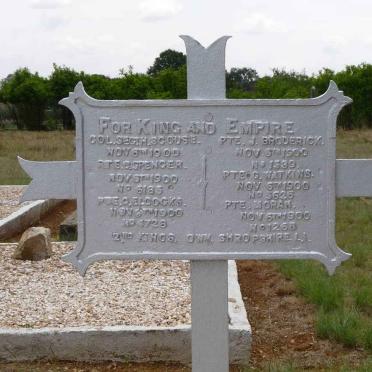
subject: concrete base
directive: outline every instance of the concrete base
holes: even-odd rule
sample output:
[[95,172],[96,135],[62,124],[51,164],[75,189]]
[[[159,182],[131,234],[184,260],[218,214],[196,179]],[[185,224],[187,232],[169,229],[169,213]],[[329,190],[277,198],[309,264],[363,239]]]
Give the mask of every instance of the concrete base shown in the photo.
[[[51,360],[86,361],[104,361],[149,362],[159,361],[176,362],[187,364],[191,362],[191,337],[190,327],[184,326],[170,328],[130,327],[104,327],[100,329],[88,328],[75,328],[31,330],[22,330],[12,331],[0,330],[0,361],[27,361],[44,359]],[[230,364],[247,364],[249,354],[246,346],[250,341],[250,337],[243,331],[235,329],[230,329]]]
[[[88,361],[101,361],[105,360],[114,361],[152,362],[159,361],[180,362],[188,365],[191,361],[191,327],[187,325],[182,325],[175,327],[154,327],[122,326],[102,327],[98,328],[90,327],[58,328],[26,329],[0,329],[0,361],[27,361],[44,359],[53,360]],[[229,312],[230,324],[229,328],[230,342],[230,364],[248,365],[251,340],[251,328],[247,318],[237,279],[236,261],[229,261]]]
[[0,220],[0,241],[7,239],[17,234],[22,232],[29,227],[35,223],[37,223],[44,214],[61,202],[61,200],[38,200],[24,206],[15,212],[4,218]]

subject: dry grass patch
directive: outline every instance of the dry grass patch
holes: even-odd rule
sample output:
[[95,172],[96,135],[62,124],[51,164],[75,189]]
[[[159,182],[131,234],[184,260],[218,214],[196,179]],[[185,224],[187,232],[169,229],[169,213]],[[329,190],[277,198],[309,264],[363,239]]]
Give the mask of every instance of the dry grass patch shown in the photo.
[[17,155],[29,160],[47,161],[48,160],[75,160],[75,148],[74,146],[75,132],[71,131],[36,132],[9,130],[7,131],[0,131],[0,184],[28,184],[30,179],[20,167],[17,160]]

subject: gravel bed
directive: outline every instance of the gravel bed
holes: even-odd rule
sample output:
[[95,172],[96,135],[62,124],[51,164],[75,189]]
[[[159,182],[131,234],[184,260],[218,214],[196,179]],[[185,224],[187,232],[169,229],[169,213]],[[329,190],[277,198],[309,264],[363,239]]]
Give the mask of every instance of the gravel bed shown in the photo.
[[71,265],[62,261],[61,256],[69,252],[73,247],[73,243],[53,243],[53,256],[49,259],[38,262],[15,260],[10,257],[16,244],[1,244],[0,252],[0,328],[31,328],[52,327],[129,325],[148,326],[173,326],[190,323],[190,294],[189,263],[180,261],[107,261],[95,263],[89,267],[85,277],[81,277]]
[[23,191],[26,186],[0,185],[0,220],[6,217],[17,210],[22,206],[31,203],[29,202],[19,203]]

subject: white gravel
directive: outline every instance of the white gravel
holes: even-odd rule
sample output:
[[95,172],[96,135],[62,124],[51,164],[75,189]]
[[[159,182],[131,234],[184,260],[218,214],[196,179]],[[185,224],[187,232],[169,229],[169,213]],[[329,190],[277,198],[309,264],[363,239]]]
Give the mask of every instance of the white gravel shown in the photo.
[[113,261],[97,262],[90,266],[85,277],[81,277],[73,267],[61,260],[61,256],[73,248],[73,243],[53,243],[53,256],[49,259],[36,262],[16,260],[10,258],[16,244],[0,244],[0,327],[15,328],[29,328],[79,326],[135,325],[152,326],[171,326],[190,323],[190,287],[188,262],[176,261]]
[[21,194],[26,186],[0,185],[0,219],[4,218],[17,210],[22,206],[28,204],[29,202],[20,203]]
[[[62,261],[61,257],[73,248],[73,243],[53,243],[53,256],[49,259],[37,262],[15,260],[10,257],[16,246],[15,244],[0,244],[0,327],[11,328],[28,328],[82,326],[133,325],[152,326],[171,326],[190,323],[190,296],[189,263],[179,261],[108,261],[95,263],[89,268],[85,277],[81,277],[71,265]],[[6,217],[27,203],[18,203],[25,186],[0,186],[0,219]]]

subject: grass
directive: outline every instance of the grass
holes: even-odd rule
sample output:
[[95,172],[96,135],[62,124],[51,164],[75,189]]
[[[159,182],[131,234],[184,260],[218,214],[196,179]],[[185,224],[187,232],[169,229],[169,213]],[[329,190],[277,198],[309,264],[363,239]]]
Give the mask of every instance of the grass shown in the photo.
[[[288,362],[279,362],[275,363],[269,362],[271,363],[267,363],[260,368],[260,371],[269,372],[294,372],[298,370],[292,363]],[[243,369],[239,372],[250,372],[257,371],[257,369],[255,368],[251,368],[247,367]]]
[[337,311],[328,311],[321,309],[318,315],[316,327],[317,334],[322,338],[329,338],[341,343],[349,347],[354,347],[358,345],[359,341],[363,336],[361,333],[361,320],[358,312],[352,309],[344,309]]
[[355,130],[351,131],[339,130],[337,132],[336,142],[337,152],[337,158],[372,158],[372,130]]
[[[325,366],[320,369],[309,368],[309,370],[315,370],[325,372],[351,372],[349,371],[358,372],[368,372],[372,371],[372,359],[366,359],[361,365],[357,366],[350,367],[349,363],[343,363],[340,365],[333,365]],[[304,371],[303,367],[297,366],[293,363],[289,361],[283,362],[269,362],[260,367],[259,371],[266,372],[297,372]],[[255,368],[245,367],[238,372],[252,372],[259,370]]]
[[52,160],[75,160],[74,147],[74,140],[75,136],[74,132],[70,131],[37,132],[19,131],[0,131],[0,184],[28,184],[30,179],[18,164],[17,155],[28,160],[37,160],[41,161]]
[[[317,307],[316,322],[316,329],[319,337],[334,340],[348,347],[361,347],[372,352],[372,211],[372,199],[366,198],[341,198],[337,200],[336,213],[336,240],[339,247],[352,254],[352,258],[347,261],[337,269],[335,275],[330,277],[319,263],[308,261],[284,261],[278,263],[280,270],[288,277],[295,281],[298,292]],[[337,136],[337,158],[372,158],[372,130],[365,130],[361,131],[338,131]]]

